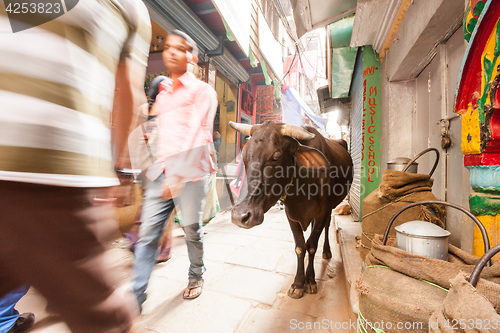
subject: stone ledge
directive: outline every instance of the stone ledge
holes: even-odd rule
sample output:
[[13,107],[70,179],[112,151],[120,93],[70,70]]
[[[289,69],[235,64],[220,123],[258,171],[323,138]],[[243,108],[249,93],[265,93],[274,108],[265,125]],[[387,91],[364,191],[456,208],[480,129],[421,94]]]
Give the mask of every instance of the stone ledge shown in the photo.
[[352,215],[334,215],[335,226],[337,233],[337,237],[340,248],[344,269],[346,280],[346,284],[349,302],[353,314],[357,316],[358,310],[358,296],[355,285],[357,280],[360,278],[362,271],[362,262],[359,249],[356,246],[356,236],[361,235],[361,223],[353,221]]

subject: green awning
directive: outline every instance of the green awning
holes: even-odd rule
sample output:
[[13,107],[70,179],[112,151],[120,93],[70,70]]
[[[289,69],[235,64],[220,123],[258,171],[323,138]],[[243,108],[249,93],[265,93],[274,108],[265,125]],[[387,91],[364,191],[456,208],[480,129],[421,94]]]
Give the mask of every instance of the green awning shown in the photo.
[[261,64],[261,66],[265,80],[265,84],[267,85],[269,85],[273,82],[272,81],[267,71],[267,69],[265,61],[262,61]]
[[272,82],[274,86],[274,90],[276,99],[281,99],[281,94],[279,82],[277,79],[272,79],[274,80]]
[[224,19],[222,19],[222,21],[226,31],[226,36],[229,41],[234,41],[236,40],[231,31],[228,27]]
[[250,65],[254,68],[258,66],[258,61],[255,59],[251,46],[249,46],[249,55]]
[[334,48],[346,47],[350,46],[350,44],[353,28],[354,20],[354,16],[350,16],[334,23],[333,22],[330,26],[331,47]]
[[336,22],[330,25],[330,34],[332,51],[331,58],[331,98],[343,98],[348,97],[352,79],[358,48],[349,46],[351,38],[354,20],[354,15]]
[[332,49],[331,77],[332,81],[331,98],[341,98],[348,97],[352,79],[356,58],[358,48],[345,47],[341,48]]

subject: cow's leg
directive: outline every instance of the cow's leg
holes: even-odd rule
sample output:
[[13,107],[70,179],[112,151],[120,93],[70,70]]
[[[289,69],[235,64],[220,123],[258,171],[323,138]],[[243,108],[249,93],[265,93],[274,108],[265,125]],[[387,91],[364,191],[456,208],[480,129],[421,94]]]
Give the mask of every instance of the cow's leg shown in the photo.
[[317,249],[318,241],[321,234],[325,226],[326,221],[326,217],[322,217],[324,218],[314,221],[312,230],[309,238],[306,245],[307,250],[309,254],[308,260],[308,264],[306,273],[305,290],[306,293],[314,294],[318,292],[318,288],[315,279],[314,263],[314,259]]
[[323,249],[323,253],[322,255],[323,259],[331,259],[332,257],[332,255],[329,240],[329,229],[331,221],[331,218],[326,220],[324,229],[325,231],[325,237]]
[[300,224],[294,221],[288,220],[294,237],[295,243],[295,250],[297,257],[297,270],[294,282],[290,288],[288,292],[289,297],[298,299],[302,297],[304,293],[305,276],[304,261],[305,257],[306,245],[303,232]]

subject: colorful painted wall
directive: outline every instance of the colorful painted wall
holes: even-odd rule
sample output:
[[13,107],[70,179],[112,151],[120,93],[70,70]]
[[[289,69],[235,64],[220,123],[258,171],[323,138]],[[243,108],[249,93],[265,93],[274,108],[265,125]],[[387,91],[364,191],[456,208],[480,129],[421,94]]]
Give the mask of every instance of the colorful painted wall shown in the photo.
[[[455,111],[462,115],[462,131],[461,146],[464,156],[464,164],[470,172],[470,183],[474,191],[470,196],[469,200],[471,212],[476,215],[485,226],[492,246],[500,243],[500,101],[498,87],[500,76],[499,66],[500,62],[500,7],[493,4],[495,0],[470,0],[464,20],[464,35],[469,44],[462,67],[462,72],[456,96]],[[474,240],[473,253],[478,256],[483,254],[483,239],[477,227],[474,232]]]

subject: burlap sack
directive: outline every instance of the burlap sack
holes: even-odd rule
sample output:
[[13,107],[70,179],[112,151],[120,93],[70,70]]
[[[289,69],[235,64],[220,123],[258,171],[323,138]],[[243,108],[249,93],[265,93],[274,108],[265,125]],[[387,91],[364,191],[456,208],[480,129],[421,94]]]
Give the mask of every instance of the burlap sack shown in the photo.
[[428,332],[428,324],[429,318],[441,305],[446,296],[447,292],[435,286],[405,275],[386,267],[373,266],[366,268],[356,285],[359,295],[358,326],[364,326],[359,332],[376,332],[376,329],[381,329],[385,332]]
[[[440,288],[451,289],[451,280],[461,272],[471,273],[479,259],[451,245],[449,247],[449,261],[446,261],[415,255],[391,246],[384,246],[381,241],[382,236],[376,235],[373,241],[371,250],[365,259],[366,268],[357,284],[357,288],[360,295],[359,300],[360,313],[368,322],[375,323],[389,322],[393,324],[392,329],[386,326],[385,332],[427,332],[429,328],[429,319],[432,313],[437,313],[448,293]],[[492,266],[483,268],[480,281],[476,289],[490,304],[495,309],[500,309],[500,276],[500,262],[494,260]],[[398,324],[403,325],[401,329],[396,328]],[[411,329],[407,328],[413,323]]]
[[[385,265],[396,271],[414,278],[419,279],[426,280],[447,289],[450,289],[450,281],[461,271],[470,274],[480,259],[450,244],[449,246],[448,261],[424,257],[404,251],[392,246],[386,246],[382,244],[382,235],[376,235],[373,241],[371,250],[365,259],[366,266],[377,265]],[[484,267],[481,273],[481,278],[496,283],[500,283],[500,262],[493,259],[491,267]],[[500,308],[500,298],[495,297],[490,300],[496,307]],[[478,284],[478,290],[482,286]]]
[[[451,287],[448,294],[444,300],[442,305],[432,314],[429,320],[429,332],[434,333],[459,333],[463,332],[467,333],[478,332],[482,333],[491,332],[500,332],[500,316],[486,297],[483,295],[467,281],[468,275],[462,272],[457,275],[451,282]],[[483,289],[488,289],[490,293],[495,292],[500,294],[500,285],[480,279],[478,285],[483,283]]]
[[[389,221],[397,211],[411,203],[428,200],[438,200],[431,192],[433,181],[428,174],[415,174],[386,169],[383,173],[382,181],[378,188],[367,196],[363,201],[361,247],[360,255],[363,260],[371,248],[371,243],[375,234],[383,234]],[[395,232],[394,227],[406,222],[414,220],[418,220],[427,221],[438,225],[444,228],[445,222],[446,210],[444,206],[432,205],[424,205],[411,208],[405,211],[394,221],[389,234],[389,238],[395,238]]]
[[129,231],[130,227],[139,220],[142,206],[143,194],[143,189],[135,183],[132,175],[118,175],[121,184],[114,189],[113,193],[116,199],[115,205],[116,209],[117,219],[119,224],[119,228],[122,233]]

